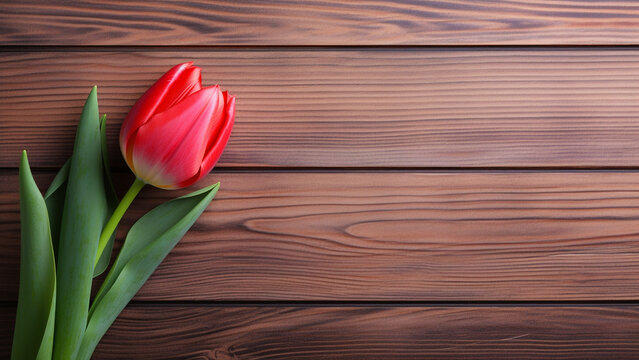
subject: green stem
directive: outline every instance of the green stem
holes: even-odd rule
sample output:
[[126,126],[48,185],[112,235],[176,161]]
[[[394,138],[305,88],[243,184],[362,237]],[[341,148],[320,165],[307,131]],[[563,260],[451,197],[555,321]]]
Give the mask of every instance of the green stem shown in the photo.
[[99,240],[98,248],[94,266],[97,264],[109,240],[124,214],[134,199],[143,187],[144,187],[145,183],[137,177],[114,211],[112,215],[104,227]]

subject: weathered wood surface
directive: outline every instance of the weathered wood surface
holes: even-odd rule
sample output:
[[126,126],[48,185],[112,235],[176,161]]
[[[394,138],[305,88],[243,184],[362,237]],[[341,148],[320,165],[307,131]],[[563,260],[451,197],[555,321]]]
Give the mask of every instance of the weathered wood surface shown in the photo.
[[173,64],[190,59],[203,67],[205,84],[218,83],[238,96],[237,124],[219,166],[236,167],[530,167],[639,167],[639,50],[528,50],[503,51],[440,51],[422,50],[374,51],[212,51],[148,52],[48,52],[2,53],[0,64],[0,167],[16,167],[21,149],[28,148],[35,167],[59,167],[70,153],[81,107],[90,87],[99,83],[100,108],[110,119],[109,138],[113,155],[120,159],[116,138],[120,123],[131,106],[150,84]]
[[[325,1],[93,1],[28,1],[0,2],[0,280],[0,358],[8,358],[18,284],[19,232],[17,167],[20,151],[26,148],[42,189],[69,155],[80,110],[91,85],[99,85],[100,110],[108,114],[110,151],[116,167],[123,168],[116,140],[121,122],[131,105],[155,79],[175,63],[191,60],[203,68],[205,85],[219,83],[238,97],[237,125],[217,170],[202,183],[223,182],[216,199],[122,314],[99,347],[94,359],[616,359],[636,359],[639,348],[639,169],[639,48],[614,45],[639,45],[639,4],[629,1],[438,1],[376,0],[363,2]],[[120,240],[136,218],[164,200],[187,192],[144,190],[118,232]],[[116,177],[122,193],[130,177],[121,171]]]
[[[639,298],[639,174],[632,172],[583,172],[429,173],[361,172],[347,173],[250,172],[212,174],[202,184],[221,181],[222,187],[213,203],[140,291],[137,300],[236,300],[443,301],[487,300],[491,301],[582,300],[631,300]],[[0,179],[4,185],[0,194],[2,247],[0,254],[0,282],[5,284],[0,300],[10,301],[17,298],[19,230],[17,176],[6,172]],[[119,234],[148,209],[184,192],[147,189],[133,205]],[[37,177],[41,186],[46,187],[51,175]]]
[[160,1],[91,0],[77,1],[50,0],[46,1],[5,1],[0,4],[0,45],[293,45],[492,45],[603,44],[608,45],[639,44],[639,5],[632,1],[597,2],[591,1],[530,1],[514,0],[496,1],[480,0],[433,1],[381,0],[361,2],[348,2],[337,0],[313,1],[178,1],[174,2]]
[[[284,307],[129,306],[118,318],[97,349],[94,360],[123,359],[153,359],[157,360],[198,359],[279,359],[431,359],[613,359],[617,360],[634,359],[639,351],[639,309],[635,306],[606,306],[576,307],[572,306],[512,307],[495,306],[487,307]],[[0,308],[0,328],[10,328],[13,321],[13,309]],[[9,337],[1,337],[0,342],[0,357],[9,358]]]

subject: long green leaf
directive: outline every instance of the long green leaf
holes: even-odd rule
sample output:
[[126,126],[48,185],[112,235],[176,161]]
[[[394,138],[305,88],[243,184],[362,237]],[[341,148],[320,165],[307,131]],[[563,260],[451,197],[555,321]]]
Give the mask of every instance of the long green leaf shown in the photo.
[[18,303],[11,358],[13,360],[35,359],[40,360],[50,360],[52,355],[55,306],[56,284],[55,262],[46,204],[32,176],[25,151],[22,155],[19,174],[20,184],[21,251],[20,260],[20,282]]
[[[59,231],[63,210],[66,192],[66,188],[68,177],[71,159],[68,159],[53,180],[44,197],[49,215],[54,252],[57,257],[57,251],[59,235]],[[103,115],[100,121],[101,149],[103,163],[105,188],[107,199],[107,209],[105,223],[118,205],[118,200],[110,171],[110,166],[107,149],[106,128],[106,115]],[[106,246],[94,270],[93,276],[96,277],[103,273],[109,264],[116,234],[114,232]]]
[[[110,172],[110,165],[108,157],[106,133],[106,115],[103,115],[100,121],[101,150],[104,172],[104,179],[107,203],[108,208],[104,222],[106,223],[108,219],[113,213],[118,204],[118,201],[115,189]],[[116,233],[115,231],[114,231],[108,242],[97,263],[94,270],[93,276],[96,277],[103,273],[109,265]]]
[[76,360],[88,360],[101,338],[119,314],[156,268],[179,241],[205,209],[212,200],[219,187],[219,183],[163,204],[155,208],[141,218],[133,225],[128,234],[118,256],[92,306],[88,324]]
[[70,165],[70,159],[68,159],[53,180],[44,196],[44,200],[48,211],[52,242],[55,256],[57,260],[58,245],[59,241],[60,228],[64,206],[64,202],[66,194],[66,188]]
[[95,86],[87,98],[77,130],[76,138],[70,166],[62,221],[60,231],[58,258],[56,318],[55,327],[54,360],[67,360],[74,359],[86,327],[91,287],[98,241],[106,214],[107,205],[103,177],[97,94],[97,90]]

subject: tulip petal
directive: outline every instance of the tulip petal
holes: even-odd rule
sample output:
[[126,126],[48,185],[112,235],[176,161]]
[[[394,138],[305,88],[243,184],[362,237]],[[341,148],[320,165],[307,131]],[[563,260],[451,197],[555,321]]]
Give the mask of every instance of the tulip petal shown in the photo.
[[179,102],[188,96],[200,90],[201,90],[201,68],[192,66],[183,71],[177,80],[171,84],[162,100],[154,111],[153,113],[160,113],[165,111]]
[[137,177],[149,184],[163,188],[176,188],[178,183],[188,180],[199,172],[201,163],[206,151],[207,145],[216,122],[221,120],[224,108],[223,96],[218,86],[203,89],[187,97],[182,101],[164,112],[156,114],[145,124],[139,128],[133,146],[132,161]]
[[192,66],[192,61],[174,66],[151,86],[140,98],[131,109],[126,118],[121,129],[120,136],[121,151],[128,165],[132,166],[131,147],[132,142],[135,137],[137,129],[145,123],[155,114],[164,111],[197,91],[201,90],[201,73],[200,68]]
[[211,134],[210,134],[206,152],[200,166],[200,170],[197,175],[179,184],[177,188],[181,188],[189,186],[196,182],[208,174],[213,168],[219,159],[229,140],[234,123],[235,111],[235,97],[230,95],[225,91],[223,93],[225,105],[222,120],[215,123],[216,126]]

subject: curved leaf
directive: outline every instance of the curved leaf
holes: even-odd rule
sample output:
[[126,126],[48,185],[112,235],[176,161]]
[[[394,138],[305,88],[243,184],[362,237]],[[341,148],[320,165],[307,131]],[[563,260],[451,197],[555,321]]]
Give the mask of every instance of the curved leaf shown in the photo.
[[[53,180],[44,197],[49,215],[52,239],[54,250],[57,258],[57,250],[59,235],[59,231],[63,210],[66,192],[66,188],[70,165],[70,159],[68,159]],[[106,134],[106,115],[103,115],[100,122],[101,151],[103,164],[105,189],[108,208],[104,222],[106,222],[118,205],[118,200],[110,171],[110,164],[108,158]],[[96,277],[103,273],[109,264],[115,238],[115,232],[114,232],[99,259],[94,270],[93,276]]]
[[179,241],[209,204],[215,195],[219,187],[218,183],[208,187],[179,198],[170,201],[155,208],[138,220],[129,231],[124,244],[115,262],[96,297],[90,311],[88,324],[76,360],[89,359],[99,341],[121,311],[162,261]]
[[58,253],[56,314],[54,348],[54,359],[59,360],[74,359],[87,323],[89,302],[98,241],[107,211],[105,189],[103,179],[103,166],[101,152],[97,92],[95,86],[87,98],[77,130],[73,154],[71,160],[61,227]]
[[[106,223],[108,219],[113,213],[118,204],[118,200],[111,176],[109,159],[108,158],[106,131],[106,115],[103,115],[100,121],[100,127],[101,149],[104,173],[104,178],[106,197],[108,209],[104,222]],[[116,232],[114,231],[95,266],[93,277],[97,277],[105,271],[109,264],[112,252],[114,240],[116,236]]]
[[44,200],[48,211],[50,228],[54,253],[57,260],[57,255],[59,239],[60,227],[66,193],[66,188],[70,165],[70,159],[68,159],[56,175],[44,196]]
[[20,268],[20,282],[18,303],[11,358],[15,360],[33,359],[42,360],[50,360],[52,355],[55,306],[56,282],[55,263],[46,204],[32,176],[25,151],[22,155],[19,174],[20,184],[21,251]]

